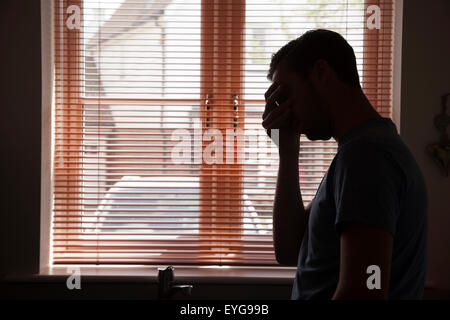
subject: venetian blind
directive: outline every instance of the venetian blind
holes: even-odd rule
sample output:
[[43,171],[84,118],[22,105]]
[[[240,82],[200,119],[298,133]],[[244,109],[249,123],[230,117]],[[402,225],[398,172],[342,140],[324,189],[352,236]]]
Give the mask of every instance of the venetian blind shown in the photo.
[[[390,116],[393,15],[392,0],[294,0],[173,0],[54,0],[54,59],[55,75],[53,201],[51,256],[54,264],[255,265],[276,265],[272,242],[272,211],[278,162],[276,149],[261,126],[261,116],[264,109],[264,93],[270,84],[266,77],[271,55],[287,42],[314,28],[327,28],[341,33],[354,48],[363,89],[372,103],[383,116]],[[302,195],[306,205],[311,200],[336,150],[335,141],[309,141],[302,136],[299,166]],[[366,25],[369,5],[377,5],[381,14],[380,29],[369,30]]]

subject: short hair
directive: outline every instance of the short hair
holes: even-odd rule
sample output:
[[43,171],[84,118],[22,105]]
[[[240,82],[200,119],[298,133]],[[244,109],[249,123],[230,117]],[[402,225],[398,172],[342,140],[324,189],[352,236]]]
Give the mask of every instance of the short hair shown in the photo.
[[360,87],[360,83],[357,68],[355,55],[353,49],[343,37],[339,33],[324,29],[309,30],[301,36],[289,42],[281,48],[272,57],[267,77],[271,81],[275,70],[281,61],[286,60],[288,64],[293,70],[304,78],[308,76],[317,60],[322,59],[326,61],[335,71],[339,78],[349,85]]

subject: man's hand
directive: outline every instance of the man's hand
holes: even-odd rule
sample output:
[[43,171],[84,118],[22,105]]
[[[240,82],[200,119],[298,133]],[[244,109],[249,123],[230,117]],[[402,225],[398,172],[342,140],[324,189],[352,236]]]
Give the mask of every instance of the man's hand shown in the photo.
[[298,129],[298,121],[294,117],[292,110],[295,100],[293,95],[289,94],[288,90],[286,86],[273,83],[265,93],[265,97],[266,103],[265,110],[262,116],[263,121],[262,124],[270,137],[274,140],[271,129],[279,129],[278,141],[273,141],[278,145],[279,149],[280,155],[288,154],[289,155],[298,155],[300,133]]
[[262,117],[263,121],[262,126],[267,129],[272,129],[289,128],[290,126],[291,107],[292,97],[287,97],[287,90],[285,86],[274,83],[269,88],[265,93],[265,97],[266,103],[265,110]]

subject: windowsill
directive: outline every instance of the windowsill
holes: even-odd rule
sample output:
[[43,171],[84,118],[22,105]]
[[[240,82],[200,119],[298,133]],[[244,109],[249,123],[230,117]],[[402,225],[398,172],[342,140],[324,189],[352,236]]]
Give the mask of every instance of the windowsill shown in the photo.
[[[210,266],[174,266],[175,283],[194,284],[261,284],[292,285],[295,275],[296,267],[240,267],[232,266],[228,267]],[[75,266],[80,268],[80,274],[84,281],[91,282],[128,282],[157,283],[158,267],[166,267],[164,266],[120,266],[112,265],[110,266],[62,265],[43,269],[38,275],[11,275],[2,280],[9,282],[58,282],[65,279],[72,274],[72,270]]]

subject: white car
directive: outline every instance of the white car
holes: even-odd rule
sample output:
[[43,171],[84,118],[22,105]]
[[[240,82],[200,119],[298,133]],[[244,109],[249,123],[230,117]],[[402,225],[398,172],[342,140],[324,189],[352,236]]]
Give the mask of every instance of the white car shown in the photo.
[[[199,202],[200,198],[199,189],[199,177],[181,177],[175,176],[155,177],[125,176],[112,187],[99,205],[94,217],[86,217],[82,219],[82,228],[90,233],[93,231],[104,239],[128,239],[132,238],[147,239],[175,239],[182,235],[194,235],[199,233],[199,215],[200,209]],[[258,214],[244,190],[243,219],[244,235],[266,235],[271,233],[272,227],[272,219],[264,218]]]

